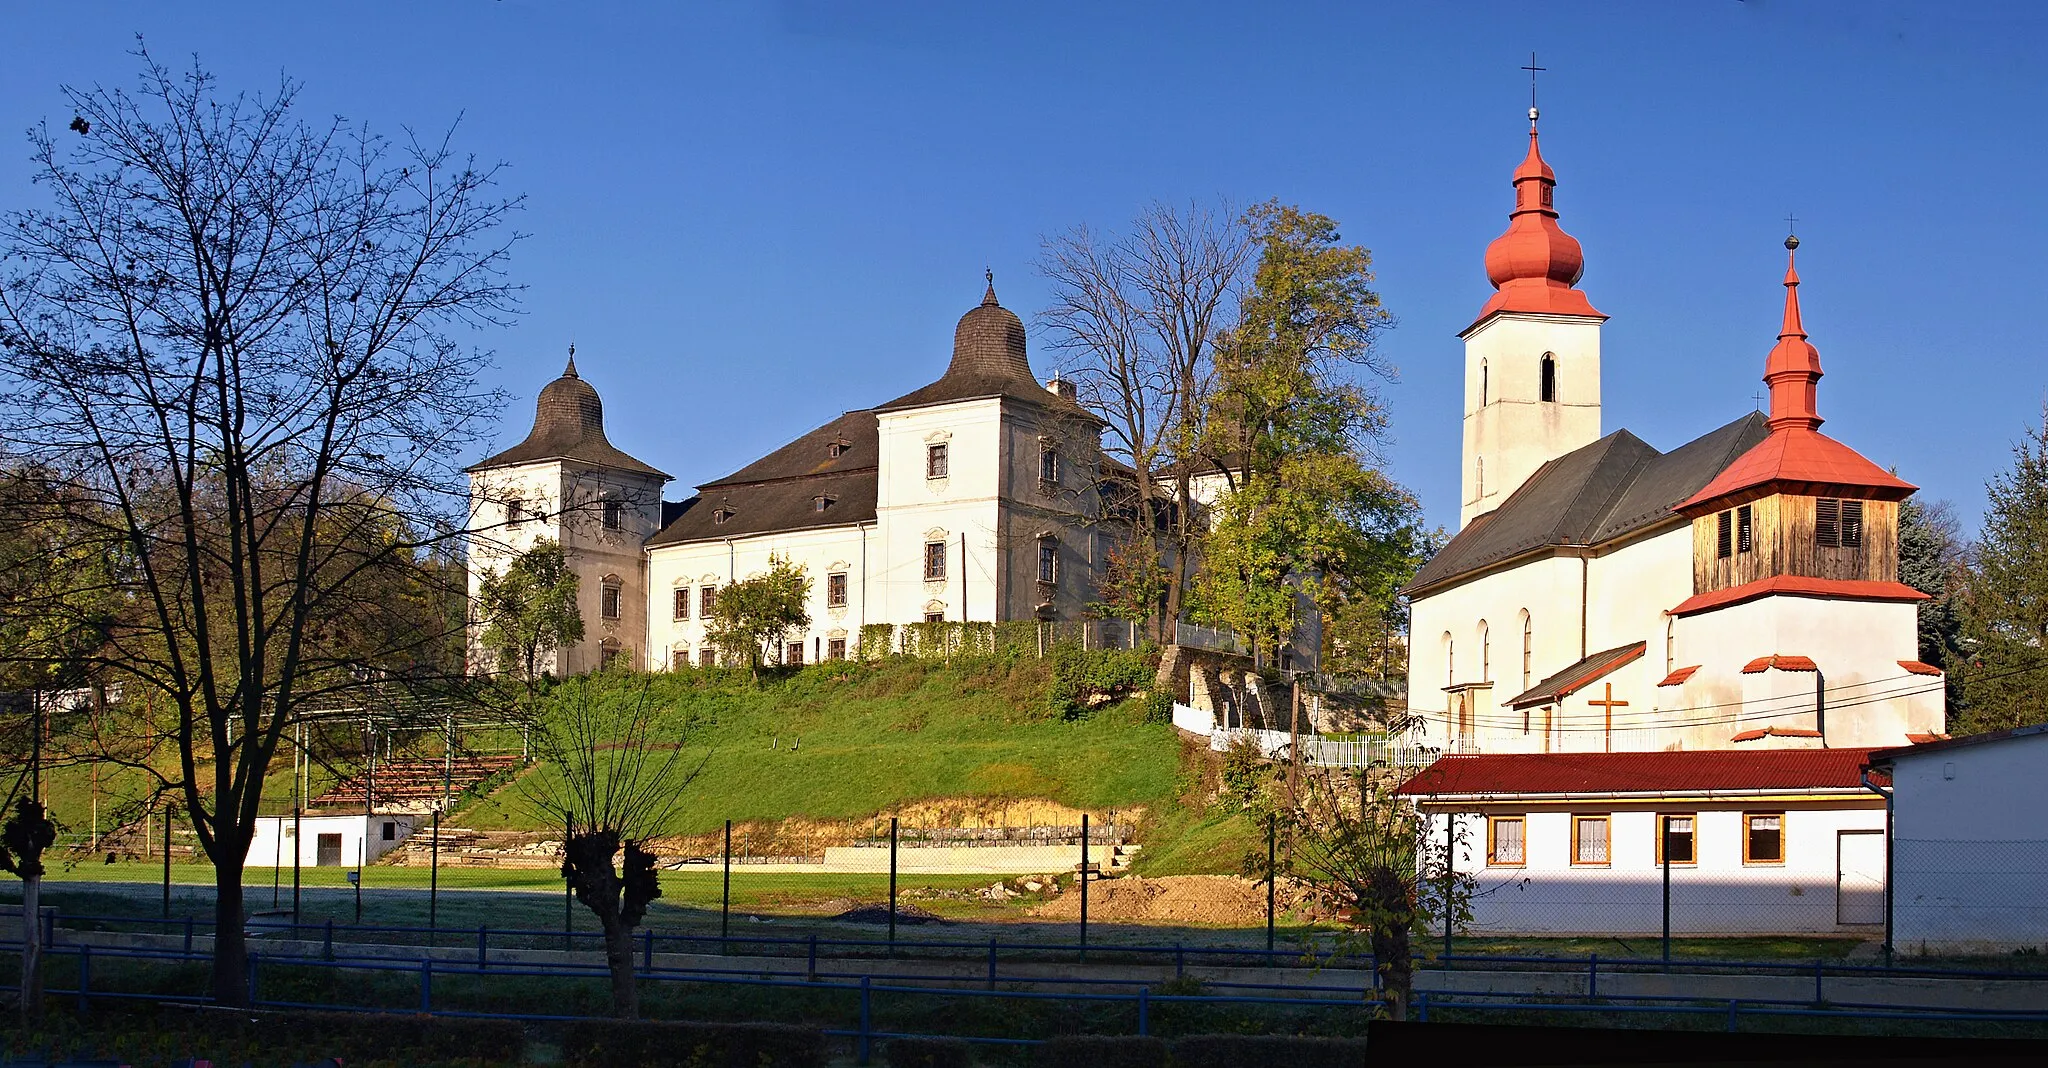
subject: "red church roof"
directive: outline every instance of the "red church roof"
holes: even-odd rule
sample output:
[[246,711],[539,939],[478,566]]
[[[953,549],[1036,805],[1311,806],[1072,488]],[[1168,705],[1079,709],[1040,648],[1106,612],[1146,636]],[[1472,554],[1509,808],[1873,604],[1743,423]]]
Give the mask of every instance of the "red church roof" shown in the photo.
[[1685,616],[1770,595],[1803,596],[1823,599],[1909,602],[1929,599],[1929,595],[1898,582],[1834,579],[1803,576],[1780,575],[1692,596],[1669,611],[1672,616]]
[[1818,432],[1817,383],[1823,374],[1816,349],[1808,342],[1800,311],[1795,257],[1798,238],[1787,238],[1786,307],[1778,341],[1768,356],[1764,380],[1770,388],[1770,434],[1675,510],[1695,515],[1774,492],[1788,492],[1819,496],[1843,496],[1900,501],[1917,489],[1840,443]]
[[1559,227],[1553,200],[1555,173],[1541,156],[1532,108],[1529,153],[1513,175],[1517,202],[1508,229],[1489,246],[1484,259],[1489,279],[1497,290],[1474,320],[1474,327],[1498,312],[1518,312],[1607,318],[1592,307],[1586,295],[1575,287],[1585,270],[1582,245]]
[[1746,793],[1860,789],[1864,761],[1874,748],[1825,749],[1706,750],[1614,753],[1549,753],[1448,756],[1438,760],[1399,787],[1401,795],[1425,798],[1450,796],[1475,797]]

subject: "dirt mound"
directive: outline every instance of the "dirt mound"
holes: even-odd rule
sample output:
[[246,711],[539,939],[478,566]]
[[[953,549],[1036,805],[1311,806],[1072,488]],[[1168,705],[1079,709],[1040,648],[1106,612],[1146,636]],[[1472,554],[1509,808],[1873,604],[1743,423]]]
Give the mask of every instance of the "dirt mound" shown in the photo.
[[[1266,915],[1266,884],[1232,876],[1188,875],[1151,878],[1129,877],[1091,881],[1088,889],[1090,921],[1228,925],[1235,926],[1263,923]],[[1030,911],[1032,916],[1046,919],[1079,920],[1081,895],[1070,891]],[[1282,911],[1289,909],[1297,895],[1283,883],[1276,903]]]
[[[885,925],[890,922],[890,911],[886,904],[871,904],[857,906],[840,913],[831,918],[845,922]],[[940,917],[926,910],[899,900],[895,915],[896,924],[911,925],[943,922]]]

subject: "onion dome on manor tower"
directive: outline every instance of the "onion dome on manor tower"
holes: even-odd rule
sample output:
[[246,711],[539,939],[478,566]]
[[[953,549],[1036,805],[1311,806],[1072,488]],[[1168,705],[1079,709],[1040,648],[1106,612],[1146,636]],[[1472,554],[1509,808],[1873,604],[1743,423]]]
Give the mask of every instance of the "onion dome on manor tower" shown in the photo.
[[604,431],[602,401],[596,389],[580,377],[575,362],[573,344],[563,374],[542,388],[536,402],[536,417],[531,431],[521,443],[469,467],[470,471],[550,460],[569,459],[615,469],[666,478],[670,477],[611,446]]
[[1486,272],[1497,291],[1482,309],[1474,325],[1499,312],[1513,312],[1604,317],[1575,286],[1584,273],[1584,254],[1580,243],[1560,228],[1554,204],[1555,172],[1541,156],[1537,126],[1538,110],[1531,106],[1528,155],[1512,176],[1517,198],[1508,229],[1490,244],[1485,255]]

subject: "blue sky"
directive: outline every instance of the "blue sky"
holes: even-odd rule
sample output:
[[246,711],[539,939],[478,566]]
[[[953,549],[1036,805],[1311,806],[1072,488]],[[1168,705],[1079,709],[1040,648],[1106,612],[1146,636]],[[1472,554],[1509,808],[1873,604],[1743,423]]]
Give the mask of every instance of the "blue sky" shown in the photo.
[[[282,71],[305,82],[309,111],[435,131],[460,115],[459,145],[511,164],[507,188],[528,197],[513,274],[528,287],[519,325],[470,339],[497,352],[493,381],[514,394],[498,443],[524,436],[535,390],[559,371],[568,342],[605,398],[612,441],[690,484],[723,475],[835,414],[908,392],[944,369],[954,319],[978,299],[986,264],[1006,304],[1030,320],[1046,293],[1031,267],[1042,237],[1080,223],[1114,228],[1148,200],[1280,198],[1332,216],[1374,253],[1382,296],[1401,322],[1388,337],[1394,473],[1419,494],[1433,523],[1456,524],[1462,329],[1489,294],[1480,259],[1512,204],[1508,176],[1524,149],[1527,54],[1540,53],[1545,154],[1558,172],[1561,220],[1588,252],[1583,288],[1603,312],[1605,421],[1667,449],[1749,410],[1778,321],[1785,214],[1798,214],[1806,323],[1823,358],[1826,430],[1978,521],[1985,479],[2008,465],[2011,443],[2039,420],[2048,382],[2039,311],[2048,228],[2048,63],[2039,62],[2048,5],[1743,2],[1434,5],[925,3],[623,4],[445,0],[437,3],[37,4],[14,11],[0,60],[0,130],[67,121],[57,86],[133,79],[132,35],[171,61],[195,52],[228,86],[268,90]],[[0,204],[30,200],[26,141],[0,154]]]

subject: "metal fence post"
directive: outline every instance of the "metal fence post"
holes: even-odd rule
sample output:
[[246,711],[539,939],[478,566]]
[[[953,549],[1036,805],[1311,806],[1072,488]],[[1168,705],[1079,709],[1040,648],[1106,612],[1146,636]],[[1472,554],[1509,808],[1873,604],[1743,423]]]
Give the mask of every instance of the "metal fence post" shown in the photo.
[[1140,987],[1137,996],[1137,1035],[1142,1036],[1149,1035],[1149,987]]
[[888,940],[892,956],[896,941],[897,913],[898,845],[899,819],[892,816],[890,822],[889,854],[888,905]]
[[1588,968],[1588,979],[1587,998],[1592,1001],[1598,998],[1598,955],[1589,953]]
[[1657,818],[1659,822],[1659,854],[1662,882],[1662,958],[1667,971],[1671,961],[1671,828],[1670,817],[1660,814]]
[[91,944],[80,944],[79,950],[77,1010],[82,1016],[89,1011],[89,993],[91,974]]
[[1089,851],[1090,817],[1086,812],[1081,815],[1081,857],[1079,869],[1080,919],[1079,939],[1081,956],[1085,961],[1088,936],[1089,902]]
[[992,935],[989,944],[987,978],[987,989],[992,991],[996,988],[998,963],[997,939]]
[[432,818],[430,874],[430,893],[429,928],[430,946],[437,944],[438,892],[438,867],[440,811],[438,807],[433,813]]
[[807,981],[815,983],[818,979],[818,937],[815,932],[809,935],[808,943],[807,964]]
[[[330,916],[324,924],[323,959],[330,962],[334,960],[333,941],[333,921]],[[188,955],[189,953],[189,941],[188,943]]]
[[654,933],[651,928],[643,930],[643,970],[649,972],[653,971],[654,959]]
[[189,959],[192,955],[193,950],[194,920],[189,915],[184,922],[183,955]]
[[166,805],[164,816],[162,915],[163,919],[169,919],[171,914],[171,842],[172,820],[175,809]]
[[487,966],[487,938],[488,930],[486,926],[480,925],[478,929],[477,946],[477,967],[481,970]]
[[419,1012],[424,1013],[431,1013],[432,965],[431,955],[423,957],[420,963],[419,994]]
[[1453,937],[1454,911],[1452,907],[1452,896],[1455,874],[1455,812],[1445,810],[1445,842],[1444,881],[1442,901],[1444,913],[1443,948],[1442,955],[1447,965],[1453,953]]
[[260,1004],[259,987],[259,955],[252,952],[247,956],[246,971],[246,986],[250,1005]]
[[724,824],[723,875],[721,906],[721,934],[720,947],[721,955],[729,952],[728,940],[730,936],[730,898],[732,853],[731,848],[732,822],[729,818]]

